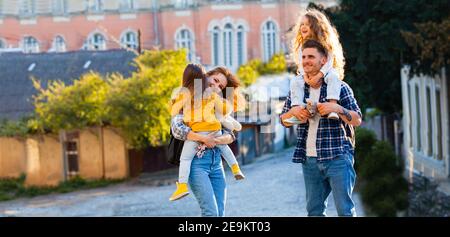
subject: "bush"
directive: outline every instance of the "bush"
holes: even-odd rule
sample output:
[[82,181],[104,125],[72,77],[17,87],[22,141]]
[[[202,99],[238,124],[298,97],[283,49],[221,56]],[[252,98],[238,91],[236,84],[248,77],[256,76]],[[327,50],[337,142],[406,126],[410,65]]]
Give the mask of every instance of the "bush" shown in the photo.
[[4,120],[0,121],[0,137],[24,137],[31,133],[33,133],[33,129],[31,128],[30,123],[28,118],[23,118],[21,119],[16,121],[8,120]]
[[237,76],[241,81],[245,87],[247,87],[255,82],[260,75],[257,69],[253,67],[249,64],[246,64],[239,67],[237,74]]
[[279,54],[275,54],[267,63],[263,64],[263,66],[264,67],[260,68],[260,74],[264,75],[275,74],[279,74],[284,72],[287,70],[286,61],[284,56],[285,55],[281,53]]
[[275,54],[267,63],[263,63],[261,60],[257,59],[251,60],[245,64],[241,65],[238,70],[237,76],[241,81],[244,85],[246,87],[254,83],[260,75],[280,74],[286,71],[287,69],[285,58],[283,54]]
[[[400,158],[396,156],[392,147],[387,141],[377,141],[371,148],[367,150],[367,154],[360,166],[359,174],[362,180],[361,194],[363,202],[368,206],[368,211],[373,213],[378,216],[395,216],[397,211],[406,209],[408,205],[408,186],[407,182],[403,176],[403,162]],[[371,140],[369,133],[367,133],[366,140],[367,141]]]
[[365,161],[368,153],[372,148],[372,147],[376,142],[376,134],[371,130],[365,128],[359,127],[357,127],[355,131],[356,140],[355,155],[355,169],[359,174],[360,170],[359,168],[360,168]]
[[102,125],[102,119],[105,113],[104,104],[108,87],[102,76],[97,73],[91,72],[84,75],[79,79],[74,81],[73,85],[67,86],[61,81],[55,81],[49,82],[47,89],[42,88],[40,84],[37,80],[33,79],[34,87],[40,92],[34,98],[34,102],[36,117],[32,122],[34,128],[42,131],[49,130],[55,132],[62,130],[80,129],[89,126]]

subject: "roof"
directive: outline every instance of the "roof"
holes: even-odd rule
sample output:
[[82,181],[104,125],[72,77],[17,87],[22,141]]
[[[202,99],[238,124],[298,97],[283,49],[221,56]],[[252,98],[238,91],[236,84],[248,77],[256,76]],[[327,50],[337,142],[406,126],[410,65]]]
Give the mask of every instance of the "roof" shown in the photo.
[[136,56],[133,52],[121,49],[117,50],[97,51],[77,51],[61,53],[49,53],[27,54],[15,52],[8,52],[0,53],[0,119],[18,119],[25,116],[33,111],[32,97],[36,92],[31,81],[31,77],[41,80],[41,85],[45,87],[50,80],[60,80],[69,85],[76,79],[82,75],[90,71],[94,71],[104,75],[110,74],[115,72],[120,73],[126,77],[131,76],[131,73],[137,69],[131,64]]

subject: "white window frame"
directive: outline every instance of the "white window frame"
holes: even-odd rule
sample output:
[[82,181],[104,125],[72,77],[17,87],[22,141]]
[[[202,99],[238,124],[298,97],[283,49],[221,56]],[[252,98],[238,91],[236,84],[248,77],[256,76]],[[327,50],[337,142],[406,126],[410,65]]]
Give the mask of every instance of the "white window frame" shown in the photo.
[[85,6],[87,11],[89,12],[98,13],[103,11],[103,8],[104,4],[103,0],[85,0]]
[[223,53],[223,65],[229,68],[233,68],[235,64],[235,56],[236,52],[235,48],[235,29],[233,25],[234,24],[228,23],[226,24],[225,24],[222,32],[223,36],[222,35]]
[[[106,36],[103,33],[99,32],[92,32],[87,39],[86,44],[84,48],[88,50],[106,50],[107,48],[106,44],[107,40]],[[95,37],[99,35],[100,36],[102,36],[103,40],[103,42],[94,42],[98,39]]]
[[[214,26],[211,32],[211,64],[214,66],[219,66],[221,63],[221,32],[220,27],[216,25],[217,26]],[[217,39],[217,42],[214,41]]]
[[178,9],[182,9],[187,8],[193,5],[194,4],[193,0],[172,0],[172,3],[174,7]]
[[[24,53],[39,53],[40,51],[40,46],[39,42],[35,37],[31,36],[24,36],[21,43],[22,45],[22,47],[21,47]],[[32,40],[34,41],[29,41]]]
[[55,36],[52,42],[52,45],[51,52],[66,52],[67,48],[66,47],[66,40],[60,35],[56,35],[58,36]]
[[[192,30],[185,26],[181,26],[175,33],[175,41],[174,39],[175,45],[175,49],[177,49],[186,48],[188,52],[187,57],[190,62],[196,62],[195,45],[195,36]],[[183,35],[184,31],[188,33],[185,35]],[[186,36],[186,35],[187,35],[187,39]]]
[[136,9],[136,1],[132,0],[120,0],[119,5],[119,6],[120,11],[131,11],[135,9]]
[[[279,27],[275,20],[274,20],[270,18],[268,20],[264,21],[262,25],[261,26],[261,40],[262,58],[265,62],[269,61],[273,55],[278,53],[280,50],[280,42]],[[273,28],[268,30],[267,26],[268,22],[273,24]]]
[[34,0],[20,0],[19,10],[19,14],[25,16],[30,16],[35,15],[36,11],[36,1]]
[[[244,25],[238,25],[237,29],[236,30],[236,55],[237,59],[236,62],[238,67],[247,62],[247,38],[246,29]],[[240,32],[242,35],[241,42],[239,42],[239,38],[238,36]],[[240,43],[242,47],[241,52],[239,50],[239,45]]]
[[[139,45],[138,39],[138,35],[136,31],[129,29],[128,29],[121,34],[120,41],[123,48],[126,48],[137,49]],[[131,34],[135,37],[134,38],[133,40],[129,39],[127,39],[127,35],[128,35]]]
[[68,12],[68,0],[52,0],[52,13],[55,15],[66,15]]

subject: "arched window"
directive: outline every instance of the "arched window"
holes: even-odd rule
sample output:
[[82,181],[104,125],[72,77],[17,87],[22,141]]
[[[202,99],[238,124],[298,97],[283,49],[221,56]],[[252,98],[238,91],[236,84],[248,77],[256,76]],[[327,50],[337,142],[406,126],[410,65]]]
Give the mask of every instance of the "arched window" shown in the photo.
[[26,53],[38,53],[39,51],[39,44],[35,37],[29,36],[28,36],[24,38],[22,43],[23,47],[23,52]]
[[131,31],[128,31],[123,34],[122,33],[121,42],[122,46],[127,48],[136,49],[138,48],[138,42],[137,35],[135,32]]
[[50,51],[57,52],[65,52],[66,50],[66,44],[64,38],[61,36],[56,36],[53,41],[52,46],[52,50]]
[[88,38],[85,49],[90,50],[106,50],[106,41],[104,36],[103,35],[99,33],[95,33]]
[[245,63],[246,59],[246,39],[244,27],[241,24],[240,26],[238,26],[237,31],[236,38],[237,36],[236,42],[237,40],[237,66],[239,66]]
[[233,59],[233,40],[234,42],[233,35],[233,29],[232,25],[228,23],[224,26],[223,37],[223,57],[224,55],[223,61],[225,66],[230,67],[234,64]]
[[220,30],[218,26],[216,26],[213,28],[212,35],[212,61],[213,65],[217,66],[220,62],[219,61],[219,50],[220,34]]
[[187,29],[182,29],[178,31],[175,38],[176,38],[176,47],[177,49],[186,48],[188,52],[188,60],[192,62],[195,58],[193,43],[193,38],[191,32]]
[[262,40],[263,56],[263,60],[266,61],[270,60],[273,55],[278,52],[278,41],[279,43],[278,34],[278,30],[276,24],[272,21],[269,21],[265,22],[262,28]]

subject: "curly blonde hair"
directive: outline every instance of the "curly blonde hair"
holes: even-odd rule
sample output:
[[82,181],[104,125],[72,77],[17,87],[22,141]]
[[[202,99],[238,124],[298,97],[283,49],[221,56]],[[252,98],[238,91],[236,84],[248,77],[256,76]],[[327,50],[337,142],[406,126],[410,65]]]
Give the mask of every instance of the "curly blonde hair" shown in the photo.
[[292,52],[294,61],[300,69],[301,66],[298,51],[301,47],[303,43],[307,40],[302,37],[300,28],[303,15],[309,20],[311,31],[311,36],[307,38],[316,40],[322,44],[327,50],[327,51],[332,53],[334,57],[333,60],[333,66],[337,71],[341,80],[345,79],[344,78],[344,73],[345,59],[344,59],[342,46],[339,40],[339,36],[337,31],[335,27],[331,23],[325,14],[317,10],[313,9],[309,9],[305,14],[300,16],[297,21],[291,32],[294,34],[292,38],[291,47]]

